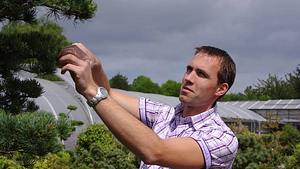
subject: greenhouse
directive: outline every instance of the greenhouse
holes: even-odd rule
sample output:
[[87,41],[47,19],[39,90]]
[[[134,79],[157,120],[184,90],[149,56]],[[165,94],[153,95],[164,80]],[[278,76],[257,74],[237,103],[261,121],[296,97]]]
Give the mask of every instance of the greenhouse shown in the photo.
[[232,106],[250,110],[255,112],[265,118],[270,118],[276,120],[281,124],[291,123],[299,129],[300,129],[300,99],[291,99],[287,100],[278,100],[258,101],[240,101],[228,102],[224,102],[222,103],[228,106],[230,105]]

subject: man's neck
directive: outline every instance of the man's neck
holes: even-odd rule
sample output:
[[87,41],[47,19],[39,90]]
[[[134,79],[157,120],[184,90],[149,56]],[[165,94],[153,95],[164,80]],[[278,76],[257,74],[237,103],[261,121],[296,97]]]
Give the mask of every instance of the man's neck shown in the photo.
[[214,106],[212,105],[206,105],[195,107],[196,106],[183,105],[183,112],[182,116],[184,117],[197,115],[202,113],[212,108]]

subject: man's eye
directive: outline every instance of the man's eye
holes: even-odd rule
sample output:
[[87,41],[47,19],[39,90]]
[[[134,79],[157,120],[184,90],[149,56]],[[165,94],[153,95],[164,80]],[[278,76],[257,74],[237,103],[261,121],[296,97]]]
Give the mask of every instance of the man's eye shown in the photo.
[[196,73],[198,77],[208,78],[208,75],[204,72],[200,70],[196,70]]
[[203,73],[198,71],[196,73],[198,77],[205,77]]

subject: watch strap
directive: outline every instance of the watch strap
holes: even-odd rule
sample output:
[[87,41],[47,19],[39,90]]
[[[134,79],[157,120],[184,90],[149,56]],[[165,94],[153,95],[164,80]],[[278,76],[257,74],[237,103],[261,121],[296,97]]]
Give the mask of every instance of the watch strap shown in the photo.
[[106,98],[107,98],[108,94],[106,89],[103,87],[99,87],[98,86],[96,95],[89,100],[87,100],[87,104],[91,107],[95,107],[97,104],[98,103],[102,100]]

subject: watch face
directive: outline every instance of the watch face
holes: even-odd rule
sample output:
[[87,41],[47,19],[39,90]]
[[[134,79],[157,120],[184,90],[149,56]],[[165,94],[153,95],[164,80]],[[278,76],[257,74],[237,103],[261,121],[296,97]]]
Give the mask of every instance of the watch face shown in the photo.
[[104,87],[100,87],[100,91],[102,95],[103,98],[106,98],[108,96],[108,92],[107,91]]
[[92,99],[88,100],[87,99],[87,104],[92,107],[96,107],[94,106],[100,101],[106,98],[107,98],[108,94],[107,90],[103,87],[99,87],[97,90],[97,92],[96,97],[95,95]]

